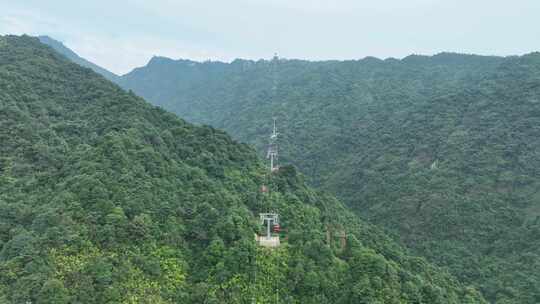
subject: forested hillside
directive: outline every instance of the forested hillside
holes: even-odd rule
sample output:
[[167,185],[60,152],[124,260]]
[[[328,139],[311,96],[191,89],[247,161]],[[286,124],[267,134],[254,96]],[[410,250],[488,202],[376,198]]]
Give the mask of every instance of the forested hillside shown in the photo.
[[[124,91],[89,69],[79,67],[31,37],[0,36],[0,210],[0,303],[253,303],[426,303],[485,303],[476,291],[459,283],[443,270],[432,266],[423,259],[411,256],[375,228],[358,220],[335,199],[308,188],[293,167],[286,166],[269,178],[270,196],[263,195],[258,190],[265,179],[265,170],[252,148],[236,142],[223,132],[206,126],[196,127]],[[275,250],[258,248],[253,237],[259,229],[257,213],[269,206],[279,211],[284,232],[282,246]],[[345,244],[335,236],[345,233]]]
[[296,60],[249,61],[237,60],[229,64],[212,62],[200,63],[156,57],[146,66],[136,69],[119,80],[121,85],[192,122],[208,124],[226,130],[238,139],[254,144],[261,151],[265,150],[262,134],[268,133],[268,118],[276,115],[283,138],[281,157],[296,165],[310,178],[311,183],[338,196],[361,216],[387,229],[416,253],[443,266],[466,282],[477,285],[492,303],[540,303],[540,297],[540,126],[540,53],[534,53],[519,57],[491,57],[442,53],[431,57],[412,55],[401,60],[368,58],[362,60],[311,62]]

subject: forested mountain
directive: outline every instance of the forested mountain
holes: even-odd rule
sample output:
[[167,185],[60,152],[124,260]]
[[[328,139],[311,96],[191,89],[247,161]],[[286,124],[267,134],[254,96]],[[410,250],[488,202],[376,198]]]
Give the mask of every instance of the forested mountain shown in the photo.
[[[308,188],[292,166],[286,166],[267,178],[266,170],[251,147],[236,142],[223,132],[207,126],[194,126],[124,90],[90,70],[74,64],[31,37],[0,36],[0,210],[0,303],[253,303],[435,303],[486,303],[476,291],[459,283],[443,270],[432,266],[423,259],[411,256],[374,227],[359,220],[333,198]],[[254,235],[259,229],[257,213],[268,208],[279,210],[284,231],[282,246],[277,249],[262,249],[255,244]],[[259,188],[265,180],[272,190],[269,194],[260,193]]]
[[268,118],[276,115],[284,143],[281,156],[311,178],[311,183],[336,195],[366,219],[387,229],[417,254],[447,268],[461,279],[480,288],[492,303],[540,303],[540,100],[540,53],[534,53],[519,57],[492,57],[442,53],[434,56],[411,55],[401,60],[368,58],[362,60],[313,62],[280,59],[255,61],[237,60],[231,63],[207,62],[202,63],[155,57],[144,67],[136,69],[119,80],[120,85],[193,122],[207,124],[231,133],[237,139],[254,144],[260,151],[264,151],[263,134],[268,133]]
[[48,45],[54,49],[61,54],[65,56],[72,61],[84,67],[89,68],[102,75],[108,79],[113,81],[117,80],[119,76],[91,62],[81,57],[70,49],[64,46],[64,44],[48,36],[39,36],[38,39],[43,43]]

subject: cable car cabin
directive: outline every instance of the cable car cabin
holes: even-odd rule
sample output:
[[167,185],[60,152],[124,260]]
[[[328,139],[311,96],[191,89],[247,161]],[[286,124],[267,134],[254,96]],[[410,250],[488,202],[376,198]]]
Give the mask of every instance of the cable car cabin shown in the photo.
[[279,233],[281,232],[281,228],[279,224],[274,224],[272,228],[272,231],[275,233]]

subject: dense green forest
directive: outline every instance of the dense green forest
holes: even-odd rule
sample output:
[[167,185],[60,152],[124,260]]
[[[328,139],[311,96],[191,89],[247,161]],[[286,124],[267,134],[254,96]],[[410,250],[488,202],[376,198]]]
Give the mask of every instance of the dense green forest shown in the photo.
[[[0,303],[387,303],[486,303],[475,289],[461,284],[445,271],[411,255],[374,227],[361,221],[334,198],[309,188],[292,166],[284,166],[278,173],[268,176],[254,149],[233,140],[223,132],[207,126],[194,126],[124,90],[89,69],[78,66],[30,36],[0,36],[0,210]],[[255,244],[254,235],[260,229],[256,213],[267,209],[278,210],[284,230],[282,246],[277,249],[262,249]],[[269,194],[260,193],[259,188],[265,180],[272,190]]]
[[276,115],[283,139],[281,156],[309,177],[311,184],[333,193],[364,218],[386,229],[415,253],[445,267],[465,282],[475,284],[492,303],[540,303],[540,120],[540,53],[534,53],[517,57],[494,57],[442,53],[434,56],[411,55],[401,60],[368,58],[362,60],[313,62],[281,59],[253,61],[237,60],[229,64],[217,62],[196,62],[155,57],[144,67],[136,69],[119,80],[121,85],[192,122],[208,124],[231,133],[235,138],[250,143],[264,152],[264,134],[269,133],[268,118]]

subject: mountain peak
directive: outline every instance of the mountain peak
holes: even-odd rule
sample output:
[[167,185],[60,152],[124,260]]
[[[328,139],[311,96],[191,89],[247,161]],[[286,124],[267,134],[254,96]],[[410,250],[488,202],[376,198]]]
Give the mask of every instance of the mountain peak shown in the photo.
[[152,56],[148,63],[148,65],[163,63],[167,62],[172,62],[176,61],[172,59],[171,58],[157,55],[153,55],[155,56]]
[[76,53],[72,50],[67,47],[61,42],[49,36],[45,35],[41,35],[37,37],[41,43],[45,44],[52,48],[58,53],[64,56],[70,60],[84,67],[89,68],[100,74],[106,78],[110,80],[115,81],[119,78],[119,76],[81,57]]

